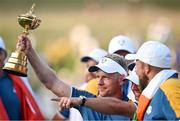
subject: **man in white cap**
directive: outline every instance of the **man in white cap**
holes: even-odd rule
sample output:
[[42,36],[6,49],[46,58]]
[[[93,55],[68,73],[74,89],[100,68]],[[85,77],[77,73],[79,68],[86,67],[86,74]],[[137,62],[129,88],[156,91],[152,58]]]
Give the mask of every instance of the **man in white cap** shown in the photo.
[[139,99],[138,107],[136,113],[134,117],[134,119],[141,120],[175,120],[180,119],[180,87],[180,80],[177,79],[178,75],[176,71],[170,69],[171,67],[171,54],[169,48],[165,45],[159,42],[155,41],[148,41],[143,44],[139,49],[136,54],[127,54],[126,59],[132,60],[136,60],[136,72],[139,78],[140,82],[140,86],[143,92],[142,93]]
[[[88,55],[84,56],[81,58],[81,62],[85,63],[86,64],[85,77],[85,81],[83,85],[81,85],[80,89],[84,90],[95,95],[98,95],[98,80],[96,78],[96,74],[92,72],[90,72],[88,71],[89,67],[97,64],[103,57],[107,55],[107,52],[104,50],[100,48],[96,48],[92,50]],[[74,120],[72,121],[79,121],[83,120],[80,114],[76,109],[72,108],[69,110],[67,109],[63,111],[56,113],[56,114],[53,118],[53,120],[62,120],[69,119],[70,121]]]
[[7,56],[7,53],[5,49],[5,45],[3,40],[0,36],[0,120],[43,120],[44,118],[40,111],[40,110],[33,96],[32,88],[31,87],[27,79],[27,78],[15,76],[15,75],[8,74],[2,71],[2,68],[4,65],[5,60]]
[[[98,82],[98,87],[99,95],[103,97],[112,97],[126,101],[128,101],[128,98],[123,94],[122,89],[122,84],[123,86],[125,76],[127,76],[127,67],[124,58],[121,57],[117,55],[108,55],[102,59],[97,66],[93,66],[90,69],[91,72],[97,72]],[[82,91],[70,86],[57,77],[55,73],[50,69],[48,65],[42,62],[39,57],[36,53],[34,49],[32,47],[30,41],[27,37],[23,35],[19,37],[19,42],[18,40],[17,48],[20,49],[26,53],[28,58],[38,77],[43,84],[55,94],[59,97],[80,97],[84,96],[89,97],[96,97],[96,96],[84,91]],[[74,107],[79,110],[84,120],[128,120],[129,118],[125,116],[119,115],[105,115],[88,108],[81,106],[77,106],[79,107]],[[83,101],[81,105],[85,104],[84,103]]]
[[[85,98],[84,105],[85,106],[94,110],[98,112],[99,112],[110,115],[122,115],[126,116],[130,118],[132,118],[135,112],[140,94],[141,94],[141,90],[140,92],[138,85],[139,85],[139,80],[136,74],[135,69],[133,69],[133,70],[128,77],[125,78],[130,79],[128,80],[132,81],[131,90],[132,88],[132,94],[133,92],[135,96],[135,100],[123,101],[116,98],[111,97],[107,97],[89,98]],[[82,102],[82,98],[72,98],[62,97],[57,100],[60,100],[60,104],[59,102],[60,107],[67,108],[76,107],[74,106],[79,106]],[[66,105],[62,104],[66,102]]]
[[117,54],[126,57],[124,56],[130,53],[135,53],[136,51],[135,47],[132,40],[128,37],[123,35],[120,35],[113,37],[110,41],[108,48],[108,52],[111,54],[115,53]]

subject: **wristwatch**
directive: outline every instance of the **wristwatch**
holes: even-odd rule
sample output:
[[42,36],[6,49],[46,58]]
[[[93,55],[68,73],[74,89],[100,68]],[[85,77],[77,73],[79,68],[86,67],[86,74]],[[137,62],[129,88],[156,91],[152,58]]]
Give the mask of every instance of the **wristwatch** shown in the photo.
[[79,99],[80,97],[82,101],[80,105],[80,106],[84,106],[84,105],[86,101],[86,97],[84,96],[79,96]]

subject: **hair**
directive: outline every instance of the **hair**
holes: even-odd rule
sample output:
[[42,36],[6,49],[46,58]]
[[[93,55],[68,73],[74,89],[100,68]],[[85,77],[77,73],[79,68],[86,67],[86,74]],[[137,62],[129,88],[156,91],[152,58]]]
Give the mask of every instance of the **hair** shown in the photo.
[[124,70],[128,73],[128,68],[126,64],[125,58],[124,57],[117,54],[109,54],[104,57],[106,57],[111,59],[118,63],[121,67],[122,66]]

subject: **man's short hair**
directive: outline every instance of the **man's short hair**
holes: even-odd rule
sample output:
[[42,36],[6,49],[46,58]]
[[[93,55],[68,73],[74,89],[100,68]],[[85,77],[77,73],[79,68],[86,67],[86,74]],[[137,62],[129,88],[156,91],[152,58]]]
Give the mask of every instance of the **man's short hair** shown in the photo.
[[92,66],[88,69],[90,73],[91,72],[95,72],[99,70],[99,69],[105,72],[110,74],[111,73],[119,73],[119,74],[127,76],[128,75],[128,71],[127,66],[125,60],[123,56],[120,56],[116,54],[110,54],[106,55],[104,58],[103,57],[97,65]]

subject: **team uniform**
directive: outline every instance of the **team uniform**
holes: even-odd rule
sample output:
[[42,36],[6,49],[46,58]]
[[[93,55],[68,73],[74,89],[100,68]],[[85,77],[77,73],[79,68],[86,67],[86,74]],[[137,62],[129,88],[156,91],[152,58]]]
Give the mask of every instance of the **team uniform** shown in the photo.
[[136,118],[138,120],[179,120],[180,118],[180,96],[179,98],[180,92],[180,80],[177,79],[178,76],[177,73],[175,73],[169,78],[160,84],[159,88],[153,93],[155,93],[153,97],[152,95],[152,98],[149,98],[149,95],[144,93],[143,92],[139,100],[139,103],[137,111],[137,117],[133,117]]

